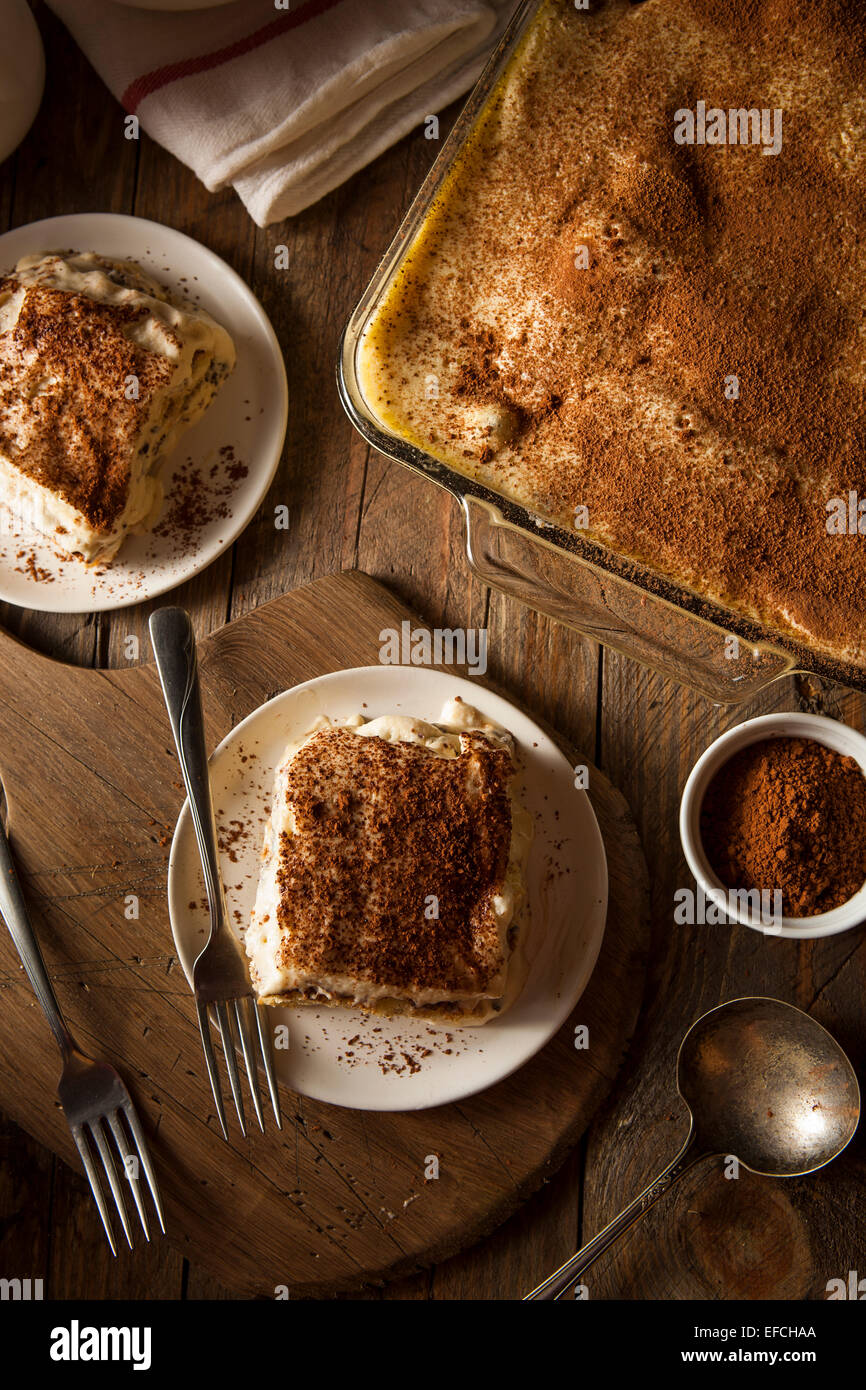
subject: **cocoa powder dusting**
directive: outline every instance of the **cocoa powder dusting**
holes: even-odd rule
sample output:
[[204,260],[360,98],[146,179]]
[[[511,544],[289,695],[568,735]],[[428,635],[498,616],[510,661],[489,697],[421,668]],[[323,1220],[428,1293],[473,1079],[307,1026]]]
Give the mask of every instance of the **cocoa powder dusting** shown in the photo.
[[[510,752],[476,733],[466,733],[460,755],[450,760],[431,755],[424,746],[360,737],[349,729],[333,728],[316,732],[296,755],[287,775],[286,795],[295,817],[295,831],[280,835],[278,964],[312,974],[344,976],[392,987],[397,994],[429,988],[446,993],[482,993],[503,967],[502,946],[491,902],[504,882],[511,835],[511,814],[507,783],[515,768]],[[424,915],[429,894],[435,896],[438,916]],[[376,797],[363,793],[375,786]]]
[[[866,543],[861,535],[828,533],[828,503],[864,493],[863,273],[866,238],[862,140],[853,113],[860,110],[866,38],[866,0],[739,0],[596,1],[584,14],[568,0],[550,0],[537,31],[457,166],[368,341],[380,394],[376,407],[430,453],[571,532],[577,507],[585,509],[584,537],[734,611],[845,659],[866,662],[862,593],[866,579]],[[783,143],[773,156],[752,143],[677,143],[674,114],[701,101],[726,111],[750,107],[782,110]]]
[[866,778],[856,760],[842,755],[813,739],[780,738],[753,743],[733,756],[713,779],[704,798],[701,814],[701,838],[714,872],[728,889],[781,891],[785,916],[808,917],[842,906],[866,883]]
[[[0,343],[0,449],[20,473],[48,489],[79,510],[93,528],[109,531],[126,505],[130,476],[131,444],[146,420],[153,396],[170,381],[174,368],[171,362],[145,350],[133,341],[132,330],[147,314],[146,306],[106,304],[43,285],[28,286],[14,328],[3,334]],[[15,291],[19,282],[11,275],[0,279],[0,298]],[[132,377],[138,382],[138,394],[131,400],[117,386]],[[21,400],[30,405],[25,428],[21,424]]]

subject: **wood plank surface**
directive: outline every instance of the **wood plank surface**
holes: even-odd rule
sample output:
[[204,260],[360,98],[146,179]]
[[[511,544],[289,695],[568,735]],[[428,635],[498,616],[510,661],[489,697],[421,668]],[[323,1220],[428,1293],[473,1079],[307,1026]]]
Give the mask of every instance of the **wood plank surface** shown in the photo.
[[[140,213],[183,229],[224,255],[250,282],[272,317],[285,352],[292,398],[285,454],[269,498],[230,556],[178,592],[201,634],[312,578],[354,565],[381,579],[431,624],[488,626],[491,675],[595,761],[625,795],[637,819],[653,880],[650,976],[639,1031],[612,1097],[562,1171],[488,1240],[427,1272],[387,1284],[388,1298],[497,1298],[533,1283],[605,1223],[670,1158],[685,1126],[672,1079],[677,1042],[694,1017],[726,997],[761,989],[810,1009],[862,1063],[866,951],[862,930],[822,942],[770,942],[743,928],[684,928],[673,924],[673,892],[692,883],[678,846],[677,799],[692,762],[717,731],[750,714],[803,706],[866,728],[866,700],[817,683],[782,682],[746,708],[725,712],[621,657],[612,655],[478,584],[466,565],[459,516],[446,494],[370,451],[344,418],[332,382],[339,333],[438,148],[417,130],[322,202],[293,220],[259,232],[230,192],[207,195],[192,175],[144,137],[137,144],[121,139],[122,113],[53,15],[36,3],[48,59],[46,98],[34,128],[16,155],[0,167],[0,218],[9,226],[60,213],[98,209]],[[864,1143],[862,1138],[824,1175],[781,1183],[752,1178],[729,1184],[709,1167],[694,1174],[589,1273],[591,1298],[822,1298],[827,1279],[863,1265]],[[5,1274],[49,1270],[53,1296],[108,1297],[117,1284],[87,1189],[79,1177],[13,1126],[4,1127],[0,1189],[0,1266]],[[143,631],[148,609],[100,617],[48,617],[5,607],[0,622],[38,649],[78,665],[125,666],[122,637]],[[123,1271],[123,1289],[137,1297],[209,1297],[215,1292],[211,1276],[163,1245],[139,1254]],[[271,520],[277,501],[291,508],[291,531],[276,532]],[[281,243],[290,249],[290,269],[276,273],[272,250]],[[439,114],[444,138],[457,107]],[[77,1239],[63,1240],[69,1213]]]
[[[85,1050],[120,1062],[142,1115],[148,1120],[172,1244],[241,1294],[266,1296],[284,1284],[296,1295],[319,1295],[419,1269],[485,1235],[556,1170],[616,1078],[639,1011],[646,957],[649,881],[626,803],[590,765],[590,794],[607,848],[610,891],[607,928],[598,965],[577,1010],[538,1056],[504,1081],[460,1102],[418,1112],[375,1114],[332,1107],[285,1093],[286,1131],[222,1141],[213,1109],[191,999],[171,942],[166,891],[167,842],[183,799],[154,665],[114,672],[63,667],[0,633],[0,764],[9,804],[10,832],[60,1002]],[[380,631],[413,616],[381,586],[356,571],[320,579],[258,608],[202,641],[200,660],[209,747],[274,693],[333,670],[376,664]],[[0,984],[4,989],[4,1026],[0,1040],[0,1103],[8,1114],[67,1159],[75,1152],[65,1121],[51,1095],[58,1068],[55,1049],[8,936],[0,936]],[[425,1154],[440,1155],[440,1181],[424,1184]],[[589,1028],[589,1050],[574,1049],[575,1021]],[[122,910],[130,892],[140,899],[139,917],[131,923]],[[511,1296],[520,1295],[524,1272],[514,1268]],[[86,1250],[94,1270],[101,1264],[100,1250]]]
[[[674,809],[693,762],[712,739],[744,717],[797,707],[842,718],[861,730],[866,726],[865,699],[811,678],[777,684],[742,711],[722,710],[645,672],[637,682],[630,662],[605,654],[604,737],[599,762],[633,804],[653,873],[653,942],[645,1005],[630,1064],[621,1078],[614,1104],[593,1131],[588,1154],[583,1240],[601,1228],[672,1159],[686,1134],[688,1118],[674,1086],[676,1052],[683,1033],[694,1019],[723,1000],[745,994],[776,996],[809,1012],[838,1038],[861,1075],[866,1052],[862,1026],[866,960],[863,929],[816,941],[782,941],[741,926],[674,926],[674,892],[694,885],[680,848]],[[743,1173],[738,1181],[726,1181],[713,1161],[695,1170],[588,1274],[590,1298],[796,1299],[826,1297],[828,1279],[847,1276],[866,1248],[863,1134],[835,1163],[813,1177],[776,1181]]]

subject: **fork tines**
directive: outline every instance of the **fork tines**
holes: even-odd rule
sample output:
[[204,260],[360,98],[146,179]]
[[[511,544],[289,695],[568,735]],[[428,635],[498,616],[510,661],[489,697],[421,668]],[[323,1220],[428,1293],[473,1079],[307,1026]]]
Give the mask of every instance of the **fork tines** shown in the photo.
[[[262,1060],[277,1127],[282,1128],[280,1107],[274,1069],[270,1031],[263,1023],[260,1011],[251,994],[212,1002],[211,1006],[215,1012],[229,1079],[242,1134],[246,1136],[246,1121],[236,1054],[238,1042],[243,1055],[252,1102],[260,1130],[264,1133],[264,1122],[259,1093],[258,1058]],[[211,1038],[207,1003],[196,999],[198,1021],[207,1068],[217,1113],[224,1137],[228,1139],[227,1123],[215,1055]]]
[[[132,1238],[120,1180],[105,1125],[110,1129],[122,1167],[122,1176],[128,1183],[146,1239],[151,1240],[139,1181],[139,1168],[143,1169],[161,1230],[165,1233],[164,1218],[155,1176],[143,1131],[131,1101],[127,1100],[114,1110],[81,1123],[70,1125],[113,1255],[117,1252],[108,1210],[91,1144],[98,1153],[129,1248],[132,1249]],[[126,1119],[129,1136],[121,1119],[121,1110]]]

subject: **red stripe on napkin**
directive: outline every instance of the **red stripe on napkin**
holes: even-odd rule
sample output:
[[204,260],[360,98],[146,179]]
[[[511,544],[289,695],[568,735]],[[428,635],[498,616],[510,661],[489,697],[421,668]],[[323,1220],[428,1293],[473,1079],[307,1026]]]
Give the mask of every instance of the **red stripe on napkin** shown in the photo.
[[149,95],[174,81],[212,69],[252,51],[288,31],[336,7],[343,0],[310,0],[302,8],[292,13],[287,13],[234,43],[214,52],[167,65],[133,80],[122,94],[121,103],[129,113],[134,113],[142,100]]

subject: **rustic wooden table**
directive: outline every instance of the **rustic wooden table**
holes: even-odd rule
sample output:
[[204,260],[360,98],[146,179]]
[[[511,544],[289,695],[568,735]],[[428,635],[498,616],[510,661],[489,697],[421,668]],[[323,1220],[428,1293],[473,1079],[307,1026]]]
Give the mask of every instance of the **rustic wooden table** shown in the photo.
[[[47,93],[37,123],[18,153],[0,168],[0,219],[4,228],[69,211],[128,212],[174,225],[217,251],[253,286],[271,317],[287,357],[291,406],[286,451],[270,496],[233,551],[177,593],[203,633],[314,577],[356,566],[379,578],[433,625],[489,627],[490,676],[589,755],[625,794],[637,820],[653,879],[653,937],[647,989],[639,1029],[611,1100],[557,1177],[485,1243],[424,1274],[367,1295],[392,1299],[512,1298],[608,1221],[672,1157],[687,1127],[674,1088],[675,1049],[684,1030],[701,1012],[738,993],[772,994],[808,1010],[835,1033],[859,1068],[866,1052],[863,1019],[866,954],[863,931],[803,944],[764,938],[746,929],[673,925],[673,892],[691,881],[678,844],[676,813],[681,787],[696,756],[716,734],[744,716],[780,708],[808,708],[866,726],[865,699],[815,681],[779,683],[746,710],[726,711],[480,586],[466,564],[459,514],[446,494],[371,451],[348,424],[334,389],[334,360],[343,324],[437,150],[418,130],[341,188],[294,221],[259,232],[231,191],[209,195],[187,170],[147,139],[125,140],[122,112],[52,15],[40,4],[35,7],[47,48]],[[732,1183],[710,1165],[694,1172],[591,1272],[590,1293],[594,1299],[821,1299],[830,1278],[843,1277],[866,1261],[863,1138],[829,1170],[811,1179],[775,1182],[746,1175]],[[28,1270],[53,1298],[209,1298],[233,1296],[162,1243],[111,1259],[85,1181],[7,1121],[0,1129],[0,1272]],[[124,665],[123,639],[135,633],[145,653],[148,606],[108,616],[54,617],[5,607],[0,622],[29,644],[74,665]],[[292,527],[278,532],[270,521],[279,502],[290,507]],[[290,247],[290,269],[274,270],[274,247]],[[442,115],[443,137],[456,112]]]

